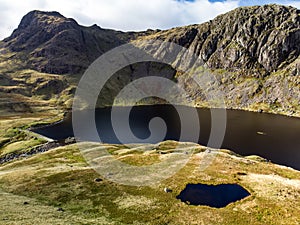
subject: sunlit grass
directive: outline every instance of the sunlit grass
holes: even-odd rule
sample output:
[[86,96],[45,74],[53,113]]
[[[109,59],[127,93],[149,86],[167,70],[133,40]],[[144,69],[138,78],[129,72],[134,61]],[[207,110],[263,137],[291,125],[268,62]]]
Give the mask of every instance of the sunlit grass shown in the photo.
[[[117,224],[202,224],[264,224],[280,223],[297,224],[300,201],[300,175],[298,171],[274,165],[267,162],[262,162],[254,157],[250,158],[239,157],[227,151],[220,152],[210,166],[204,171],[199,170],[199,164],[205,155],[202,151],[194,154],[188,164],[176,174],[158,184],[154,184],[149,187],[139,187],[122,185],[112,182],[96,172],[86,163],[77,146],[75,144],[58,148],[26,159],[13,162],[0,167],[0,187],[16,196],[20,195],[35,199],[39,204],[54,207],[62,207],[67,214],[79,219],[93,219],[96,223],[104,218],[109,222]],[[218,209],[202,206],[190,206],[177,200],[176,197],[188,183],[204,183],[208,184],[237,183],[244,187],[251,193],[250,197],[231,204],[224,208]],[[148,163],[157,163],[157,159],[161,157],[159,146],[166,150],[167,145],[171,148],[176,146],[176,142],[166,142],[155,146],[145,147],[153,150],[147,153],[122,151],[122,145],[105,145],[107,149],[111,149],[116,158],[133,165],[142,166]],[[83,145],[93,147],[100,145],[93,143],[80,143]],[[124,150],[136,149],[137,146],[124,146]],[[164,187],[170,188],[172,193],[164,193]],[[101,177],[99,181],[94,180]],[[198,145],[194,144],[196,149]]]

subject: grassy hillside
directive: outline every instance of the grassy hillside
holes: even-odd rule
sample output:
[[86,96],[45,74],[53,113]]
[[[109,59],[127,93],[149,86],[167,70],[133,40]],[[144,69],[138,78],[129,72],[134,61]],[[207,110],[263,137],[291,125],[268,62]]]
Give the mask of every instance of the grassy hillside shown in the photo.
[[[15,224],[32,223],[44,220],[46,224],[185,224],[296,224],[300,222],[298,218],[300,190],[299,172],[288,168],[277,166],[254,157],[241,157],[224,150],[219,153],[213,163],[204,172],[198,169],[199,163],[203,158],[205,148],[195,144],[190,144],[186,147],[194,146],[195,151],[188,164],[175,175],[158,184],[147,187],[126,186],[111,182],[104,177],[98,174],[86,164],[75,144],[57,148],[30,158],[8,163],[0,167],[0,183],[1,187],[0,198],[10,200],[0,213],[0,220]],[[250,196],[220,209],[211,208],[206,206],[190,206],[175,198],[188,183],[204,183],[208,184],[237,183],[241,185],[250,192]],[[116,145],[106,147],[111,149],[114,156],[124,162],[138,165],[147,158],[148,164],[154,163],[166,156],[159,153],[162,149],[171,149],[175,142],[167,142],[155,145],[144,146],[149,149],[158,149],[147,154],[129,151],[128,147]],[[80,143],[86,146],[94,147],[100,145],[95,143]],[[172,193],[164,193],[164,186],[172,189]],[[25,201],[30,204],[24,205]]]

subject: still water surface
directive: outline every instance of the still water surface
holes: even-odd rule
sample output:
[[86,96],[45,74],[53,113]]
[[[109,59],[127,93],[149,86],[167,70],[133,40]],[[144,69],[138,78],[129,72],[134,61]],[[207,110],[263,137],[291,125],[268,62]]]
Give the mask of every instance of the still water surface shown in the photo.
[[223,184],[217,185],[195,184],[187,184],[186,188],[177,196],[177,199],[192,205],[205,205],[213,207],[218,208],[224,207],[230,203],[240,200],[250,195],[248,191],[239,185],[237,184]]
[[[235,110],[227,110],[227,126],[222,148],[229,149],[241,155],[259,155],[275,163],[292,167],[296,169],[300,170],[300,118],[295,118],[271,114],[250,112]],[[157,105],[155,106],[137,106],[132,108],[129,119],[129,122],[131,130],[135,136],[141,139],[146,139],[150,134],[148,125],[150,120],[155,117],[161,117],[165,122],[167,126],[167,131],[166,136],[161,140],[179,140],[181,128],[179,115],[173,106],[169,105]],[[108,143],[120,143],[114,132],[111,122],[111,108],[96,109],[95,122],[96,120],[97,128],[101,141]],[[35,132],[57,140],[73,136],[72,121],[72,117],[70,114],[63,122],[53,125],[37,129],[35,129]],[[198,143],[206,146],[211,130],[211,114],[209,109],[203,109],[199,108],[197,111],[199,116],[200,132]],[[121,120],[123,111],[125,111],[126,107],[119,107],[117,110]],[[89,133],[89,127],[85,126],[83,119],[82,124],[82,128],[85,132]],[[191,107],[179,106],[188,113]],[[183,141],[190,141],[188,137]],[[91,136],[90,141],[95,141]]]

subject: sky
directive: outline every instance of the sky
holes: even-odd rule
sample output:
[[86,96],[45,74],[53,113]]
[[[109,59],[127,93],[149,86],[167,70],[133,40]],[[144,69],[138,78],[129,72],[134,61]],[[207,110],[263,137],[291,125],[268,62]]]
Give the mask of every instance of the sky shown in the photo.
[[273,1],[269,0],[26,0],[22,1],[18,0],[0,0],[0,40],[9,36],[18,25],[22,17],[31,10],[56,11],[69,18],[74,18],[79,24],[87,26],[96,24],[103,28],[108,28],[126,31],[130,30],[135,31],[150,29],[166,29],[174,27],[204,22],[214,18],[218,15],[229,11],[240,6],[258,5],[274,3],[286,5],[291,5],[300,9],[300,0],[277,0]]

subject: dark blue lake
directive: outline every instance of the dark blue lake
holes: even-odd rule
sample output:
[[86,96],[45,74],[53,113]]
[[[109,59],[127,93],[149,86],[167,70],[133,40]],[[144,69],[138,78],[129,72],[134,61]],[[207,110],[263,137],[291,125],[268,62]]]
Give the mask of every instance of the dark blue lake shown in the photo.
[[[296,118],[264,113],[258,113],[235,110],[227,110],[227,123],[225,136],[221,147],[232,150],[241,155],[259,155],[275,163],[285,165],[300,170],[300,119]],[[137,106],[132,108],[129,119],[129,122],[132,133],[137,137],[141,139],[147,138],[150,134],[148,125],[150,120],[155,117],[161,117],[165,122],[167,126],[167,131],[163,140],[179,140],[181,129],[180,118],[174,107],[170,105],[156,105],[154,106]],[[111,143],[120,143],[113,130],[111,120],[111,108],[104,108],[95,110],[95,121],[97,125],[97,129],[102,142]],[[58,140],[73,136],[72,121],[71,113],[63,122],[34,130],[36,132],[51,138]],[[202,109],[197,109],[200,126],[200,134],[198,140],[198,144],[207,145],[211,129],[211,114],[209,109]],[[122,119],[122,113],[126,111],[126,107],[115,108],[118,112],[119,118]],[[91,128],[85,124],[84,120],[82,120],[82,129],[88,134]],[[191,107],[179,106],[188,114]],[[89,137],[89,141],[95,141],[94,137]],[[188,134],[184,141],[189,141]],[[157,133],[161,132],[158,127]],[[123,131],[121,127],[119,131]],[[83,115],[87,112],[82,112]]]

